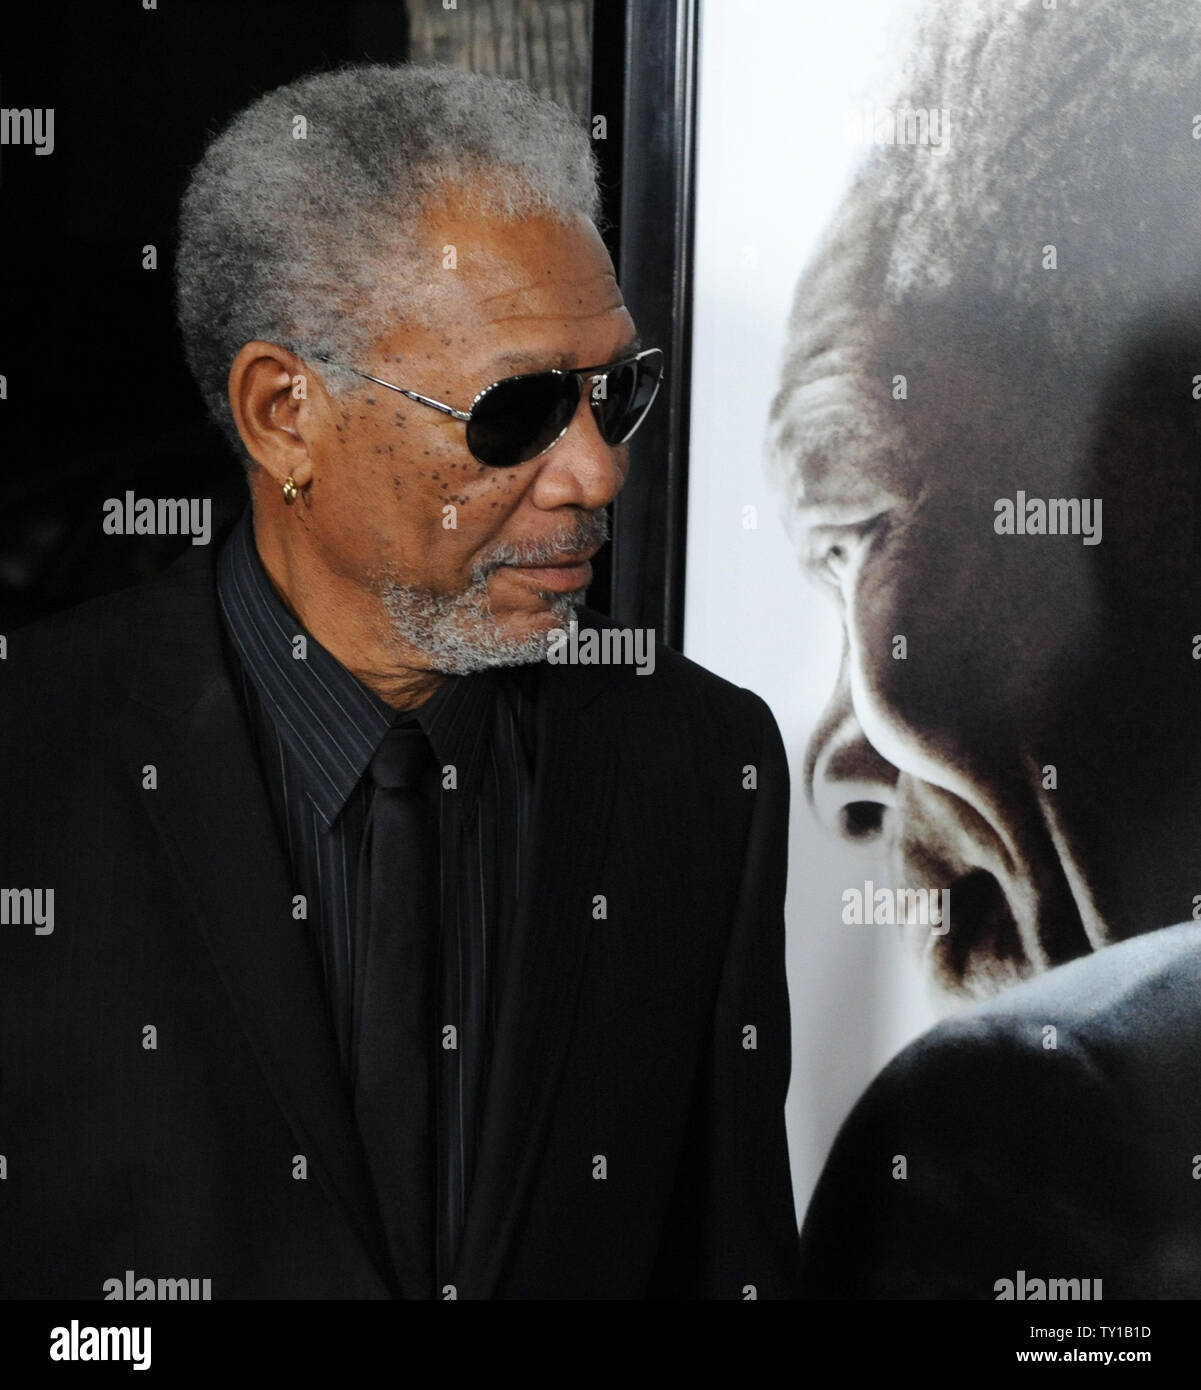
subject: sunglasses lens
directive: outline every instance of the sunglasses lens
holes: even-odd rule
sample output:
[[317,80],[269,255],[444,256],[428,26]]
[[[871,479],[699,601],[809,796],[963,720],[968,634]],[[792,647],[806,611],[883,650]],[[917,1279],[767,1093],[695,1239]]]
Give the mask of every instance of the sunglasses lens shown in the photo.
[[474,405],[466,433],[466,442],[473,455],[491,467],[509,467],[531,459],[549,447],[567,428],[579,403],[580,391],[577,377],[547,372],[511,378],[486,391]]
[[639,427],[653,403],[660,384],[663,368],[663,356],[660,350],[650,350],[635,360],[618,364],[607,373],[604,395],[598,395],[596,382],[592,387],[592,401],[598,417],[602,434],[608,444],[615,446],[625,443]]

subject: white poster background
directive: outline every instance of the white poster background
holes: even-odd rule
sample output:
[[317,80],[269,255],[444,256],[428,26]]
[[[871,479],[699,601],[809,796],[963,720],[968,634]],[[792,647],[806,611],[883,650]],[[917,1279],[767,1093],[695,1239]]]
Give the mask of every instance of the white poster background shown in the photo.
[[885,0],[701,0],[691,434],[685,606],[685,651],[693,660],[764,697],[774,712],[790,759],[792,798],[787,912],[793,1063],[787,1114],[797,1214],[802,1216],[838,1127],[872,1076],[898,1049],[937,1019],[938,1006],[892,928],[841,924],[841,892],[871,876],[872,863],[820,828],[807,802],[803,781],[804,749],[837,675],[840,637],[834,604],[806,581],[781,521],[783,499],[765,471],[764,440],[795,284],[863,151],[846,140],[847,113],[871,99],[894,51],[893,36],[911,6]]

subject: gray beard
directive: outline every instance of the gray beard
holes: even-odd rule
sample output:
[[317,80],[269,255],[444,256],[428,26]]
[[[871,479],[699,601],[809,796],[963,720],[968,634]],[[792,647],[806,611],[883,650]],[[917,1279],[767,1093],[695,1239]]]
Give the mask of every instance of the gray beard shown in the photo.
[[[492,612],[488,587],[489,576],[505,565],[545,565],[601,544],[608,538],[608,515],[603,510],[585,514],[571,532],[539,545],[502,544],[492,548],[474,566],[470,583],[461,591],[447,594],[385,580],[377,590],[397,636],[429,658],[431,669],[442,674],[463,675],[494,667],[529,664],[542,660],[547,653],[547,629],[516,636],[507,633]],[[583,592],[546,594],[551,626],[566,627],[583,601]]]

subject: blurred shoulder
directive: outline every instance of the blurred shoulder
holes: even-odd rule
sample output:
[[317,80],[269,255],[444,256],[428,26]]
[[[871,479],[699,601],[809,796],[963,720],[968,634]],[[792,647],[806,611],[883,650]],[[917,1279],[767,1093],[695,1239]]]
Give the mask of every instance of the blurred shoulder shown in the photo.
[[1044,973],[970,1007],[937,1024],[897,1055],[872,1086],[877,1095],[928,1092],[946,1098],[951,1092],[995,1106],[1006,1096],[1018,1107],[1042,1098],[1054,1100],[1092,1085],[1127,1094],[1135,1104],[1195,1074],[1201,1083],[1201,1049],[1194,1045],[1201,1019],[1201,922],[1190,922],[1145,933]]

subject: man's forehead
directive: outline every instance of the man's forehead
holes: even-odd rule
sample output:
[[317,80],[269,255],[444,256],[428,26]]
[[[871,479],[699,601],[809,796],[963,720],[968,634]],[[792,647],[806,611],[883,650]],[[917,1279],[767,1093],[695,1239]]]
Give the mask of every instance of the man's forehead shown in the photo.
[[523,372],[605,363],[642,347],[610,266],[605,276],[573,276],[568,280],[553,281],[529,276],[481,297],[465,279],[426,286],[414,312],[414,296],[409,299],[410,312],[376,347],[387,358],[438,356],[450,353],[472,379],[485,374],[494,379]]
[[795,377],[786,381],[774,415],[770,446],[777,468],[784,477],[794,505],[800,509],[856,507],[884,489],[895,490],[899,483],[899,455],[903,445],[899,418],[885,406],[883,382],[870,380],[859,363],[827,351],[817,369],[806,371],[795,361],[789,366]]
[[427,288],[426,322],[468,335],[475,347],[499,365],[522,370],[527,365],[549,365],[548,356],[574,357],[576,340],[605,340],[605,351],[628,343],[634,332],[611,262],[595,229],[582,220],[564,223],[538,218],[508,223],[469,220],[459,225],[443,224],[432,229],[438,247],[453,246],[452,267]]
[[1049,407],[1030,388],[1031,363],[1038,364],[1037,344],[1029,344],[1022,360],[1008,348],[983,340],[957,300],[874,313],[852,301],[793,324],[792,344],[773,409],[768,443],[797,505],[822,504],[884,488],[899,496],[914,496],[932,486],[974,484],[1029,448],[1030,402],[1038,399],[1043,417]]
[[[614,280],[612,293],[591,304],[579,296],[566,302],[540,285],[526,300],[505,298],[493,301],[491,314],[484,305],[474,321],[475,340],[491,367],[499,373],[593,365],[638,350],[641,344]],[[501,305],[506,312],[495,312]],[[587,360],[580,360],[581,350]]]
[[611,292],[600,295],[589,294],[589,287],[579,286],[581,293],[572,293],[576,287],[534,286],[493,298],[490,303],[478,305],[478,317],[468,310],[481,346],[494,344],[497,350],[488,357],[498,365],[520,370],[531,365],[572,365],[580,342],[597,342],[603,355],[634,341],[632,323],[614,279],[610,280]]
[[595,305],[603,301],[622,301],[606,246],[593,225],[581,216],[566,218],[537,215],[510,219],[434,211],[424,217],[420,233],[429,244],[430,254],[439,259],[456,284],[467,289],[481,314],[500,319],[512,314],[554,313],[565,300]]
[[[512,317],[556,316],[562,313],[564,299],[570,301],[574,297],[577,307],[603,311],[622,309],[624,302],[612,266],[591,265],[580,268],[582,273],[556,276],[550,267],[538,277],[515,284],[507,284],[491,293],[481,294],[476,301],[481,311],[490,321],[503,322]],[[498,263],[494,271],[496,279],[504,280],[511,263]]]

